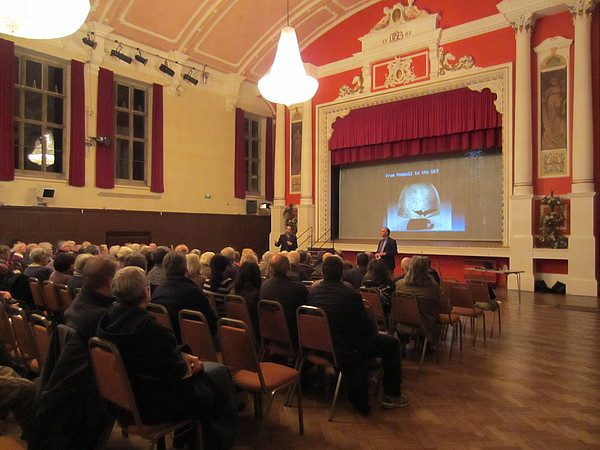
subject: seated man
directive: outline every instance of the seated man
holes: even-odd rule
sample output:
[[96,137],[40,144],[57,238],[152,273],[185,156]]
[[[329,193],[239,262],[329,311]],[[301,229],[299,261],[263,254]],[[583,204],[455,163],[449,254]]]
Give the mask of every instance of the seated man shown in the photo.
[[270,263],[270,270],[272,277],[264,281],[261,286],[260,293],[260,299],[271,300],[281,303],[285,313],[290,333],[293,340],[297,343],[297,330],[296,311],[298,307],[306,303],[308,295],[308,289],[301,282],[292,280],[289,276],[290,272],[290,263],[287,256],[279,253],[272,257]]
[[351,288],[342,284],[343,270],[343,262],[339,257],[331,256],[323,264],[323,282],[312,288],[308,298],[308,304],[323,309],[327,314],[334,347],[340,370],[342,371],[351,403],[360,413],[366,415],[370,410],[368,398],[368,360],[380,356],[383,366],[383,376],[384,394],[381,406],[385,409],[409,406],[409,400],[401,394],[401,364],[400,345],[398,339],[392,336],[378,333],[372,326],[360,295]]
[[162,305],[168,310],[173,329],[178,340],[181,342],[178,313],[183,309],[187,309],[199,311],[204,314],[208,322],[212,336],[215,336],[217,324],[217,317],[202,289],[196,285],[193,281],[185,276],[187,271],[187,263],[185,254],[178,252],[171,252],[165,256],[162,265],[167,279],[155,289],[152,295],[152,302],[158,304]]
[[204,442],[205,448],[229,448],[233,446],[237,429],[237,412],[233,382],[228,369],[219,363],[202,362],[194,356],[182,352],[172,331],[160,325],[145,308],[150,300],[150,291],[144,271],[136,266],[130,266],[118,271],[113,281],[113,292],[118,301],[101,319],[98,329],[98,336],[114,343],[119,350],[128,373],[134,395],[136,399],[142,420],[146,423],[174,422],[191,418],[203,420]]
[[357,255],[356,262],[357,266],[349,270],[345,271],[344,276],[344,280],[348,282],[357,290],[362,286],[363,279],[367,271],[367,267],[369,262],[369,258],[367,254],[362,252]]

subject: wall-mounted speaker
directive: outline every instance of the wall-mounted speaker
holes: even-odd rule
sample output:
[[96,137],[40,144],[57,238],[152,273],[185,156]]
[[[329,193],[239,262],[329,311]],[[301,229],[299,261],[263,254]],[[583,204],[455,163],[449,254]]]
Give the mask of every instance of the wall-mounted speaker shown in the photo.
[[251,215],[256,214],[258,209],[258,205],[257,200],[247,200],[246,203],[246,214]]
[[55,194],[55,189],[51,188],[38,186],[37,188],[36,186],[36,197],[46,199],[50,198],[54,198]]

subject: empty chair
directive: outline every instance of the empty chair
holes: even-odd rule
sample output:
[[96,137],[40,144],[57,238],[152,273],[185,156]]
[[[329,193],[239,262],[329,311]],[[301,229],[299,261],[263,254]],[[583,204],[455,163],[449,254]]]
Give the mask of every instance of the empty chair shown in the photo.
[[499,334],[501,334],[501,317],[500,302],[490,297],[490,290],[486,282],[478,280],[468,280],[468,284],[471,290],[472,298],[476,307],[486,311],[490,311],[493,313],[492,322],[490,329],[490,337],[493,337],[493,332],[496,314],[498,315],[498,326]]
[[[422,372],[423,365],[427,347],[429,342],[423,329],[417,296],[413,294],[401,292],[394,292],[392,299],[392,321],[395,329],[399,334],[423,339],[423,344],[421,354],[419,371]],[[439,364],[439,352],[437,352],[437,361]],[[437,342],[431,343],[437,346]]]
[[55,284],[49,281],[43,281],[42,286],[46,303],[46,307],[48,312],[51,316],[57,316],[62,315],[63,310],[61,304],[58,292]]
[[42,368],[48,353],[51,332],[50,331],[50,325],[48,321],[45,317],[38,314],[33,314],[29,317],[32,333],[38,350],[40,370]]
[[46,302],[42,286],[38,279],[30,276],[29,281],[29,285],[31,290],[34,306],[38,309],[42,311],[46,311],[47,307],[46,306]]
[[167,328],[172,329],[171,321],[167,309],[162,305],[153,303],[149,303],[146,307],[147,311],[153,316],[155,317],[158,323]]
[[73,294],[70,289],[66,285],[62,284],[57,284],[56,286],[60,300],[61,310],[63,313],[68,309],[71,304],[73,300]]
[[336,357],[331,336],[327,314],[323,309],[312,306],[302,305],[297,310],[298,335],[300,356],[299,370],[301,370],[306,361],[308,361],[318,366],[329,367],[333,368],[338,374],[336,386],[330,410],[329,421],[332,422],[342,379],[342,373],[339,367]]
[[201,425],[192,419],[176,423],[148,424],[143,424],[131,387],[130,382],[118,349],[110,342],[95,337],[89,340],[89,348],[93,367],[100,394],[103,400],[106,414],[114,419],[121,417],[124,410],[133,420],[133,425],[129,426],[121,425],[124,431],[151,441],[151,450],[157,442],[159,448],[165,449],[165,435],[185,426],[192,426],[195,422],[199,430]]
[[191,348],[192,354],[202,360],[220,362],[215,347],[208,323],[204,315],[198,311],[184,309],[179,312],[179,321],[182,340],[183,344],[187,345]]
[[274,355],[286,357],[294,361],[294,366],[296,366],[298,356],[298,352],[295,344],[292,340],[285,314],[282,306],[279,302],[270,300],[260,300],[258,304],[258,312],[260,328],[261,346],[262,360]]
[[363,300],[367,301],[371,307],[371,311],[376,321],[378,330],[388,330],[389,326],[388,321],[386,317],[381,303],[380,294],[378,290],[374,288],[360,288],[359,292]]
[[[274,395],[282,389],[295,387],[298,398],[298,418],[300,435],[304,433],[300,378],[300,372],[290,367],[270,362],[259,362],[255,349],[253,337],[248,327],[243,321],[227,318],[221,318],[218,323],[223,359],[223,363],[234,370],[233,377],[234,382],[238,388],[254,394],[255,416],[268,418]],[[261,394],[269,394],[269,398],[263,415],[261,405]]]
[[460,320],[460,316],[452,313],[452,306],[450,305],[449,292],[449,286],[446,288],[440,288],[440,300],[438,308],[439,312],[440,322],[442,326],[442,332],[443,340],[445,340],[447,335],[447,331],[449,327],[452,327],[452,332],[449,356],[451,359],[455,337],[459,336],[460,348],[462,352],[462,324]]
[[470,318],[473,330],[473,346],[476,342],[477,331],[479,323],[479,318],[483,318],[483,332],[484,344],[486,341],[486,330],[485,315],[483,309],[476,307],[473,300],[470,286],[466,283],[453,283],[450,287],[450,303],[452,307],[452,313],[461,316]]

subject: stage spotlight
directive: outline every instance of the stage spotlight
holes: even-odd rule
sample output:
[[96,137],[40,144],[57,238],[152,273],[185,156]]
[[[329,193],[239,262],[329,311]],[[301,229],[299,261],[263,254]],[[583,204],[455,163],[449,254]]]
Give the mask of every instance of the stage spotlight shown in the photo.
[[111,56],[115,57],[127,63],[127,64],[131,64],[133,60],[130,56],[126,55],[121,52],[122,47],[123,46],[119,44],[119,46],[115,49],[111,50]]
[[207,84],[209,76],[209,74],[206,70],[207,65],[205,65],[202,72],[202,80],[203,84]]
[[194,78],[192,75],[193,70],[191,68],[190,71],[186,74],[183,75],[183,79],[193,84],[193,85],[197,85],[198,83],[198,79]]
[[96,49],[97,46],[97,42],[93,39],[93,33],[88,33],[86,37],[82,38],[82,42],[87,45],[94,49]]
[[164,73],[170,76],[171,77],[173,77],[175,73],[168,65],[167,61],[166,60],[159,66],[159,70]]
[[144,65],[146,65],[148,61],[148,58],[143,57],[140,49],[136,49],[138,50],[138,54],[135,55],[135,60],[139,62]]

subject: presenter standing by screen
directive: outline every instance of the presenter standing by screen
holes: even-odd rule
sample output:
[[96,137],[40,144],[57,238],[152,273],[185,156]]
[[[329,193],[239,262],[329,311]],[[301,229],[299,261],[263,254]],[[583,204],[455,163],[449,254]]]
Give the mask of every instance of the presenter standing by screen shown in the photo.
[[278,241],[273,244],[278,247],[281,246],[281,251],[291,251],[296,250],[298,246],[297,244],[297,240],[296,236],[292,232],[292,226],[286,226],[286,232],[279,237]]
[[381,230],[381,236],[382,238],[379,242],[376,254],[375,255],[376,259],[380,259],[388,269],[390,273],[393,273],[395,269],[395,256],[398,252],[397,251],[397,244],[395,240],[390,237],[390,229],[384,226]]

